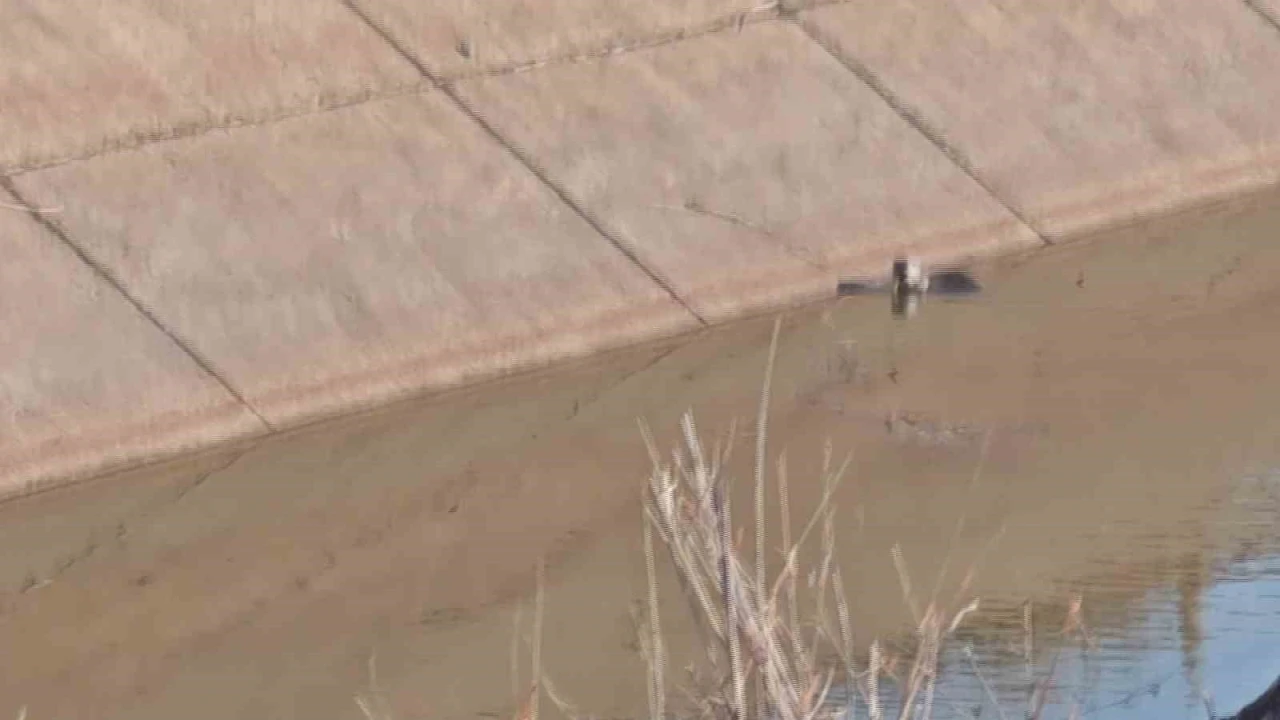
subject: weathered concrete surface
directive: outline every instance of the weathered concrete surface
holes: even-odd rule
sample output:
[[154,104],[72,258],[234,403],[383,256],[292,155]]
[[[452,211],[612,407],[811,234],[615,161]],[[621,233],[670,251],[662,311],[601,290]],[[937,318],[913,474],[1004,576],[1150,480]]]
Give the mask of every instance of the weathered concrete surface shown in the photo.
[[1266,15],[1272,21],[1280,25],[1280,0],[1250,0],[1251,4]]
[[15,182],[34,204],[61,206],[57,221],[241,392],[250,404],[278,427],[383,404],[408,394],[446,387],[644,339],[667,336],[695,326],[696,320],[439,94],[431,93],[171,143],[21,175]]
[[[292,425],[697,327],[699,317],[715,321],[829,294],[838,275],[876,271],[898,250],[938,260],[1034,245],[1037,239],[1016,213],[1052,238],[1280,180],[1280,34],[1261,12],[1223,0],[1187,0],[1166,4],[1094,0],[1062,10],[1031,2],[836,3],[805,11],[794,24],[770,6],[723,0],[639,7],[599,4],[418,5],[382,0],[360,5],[380,31],[339,3],[303,7],[283,0],[243,10],[133,1],[119,8],[29,2],[0,9],[0,47],[20,49],[0,72],[0,168],[27,169],[11,178],[34,203],[63,209],[55,219],[175,336],[182,339],[274,426]],[[402,95],[425,84],[382,31],[447,79],[468,76],[452,86],[501,137],[493,137],[437,93]],[[92,465],[94,439],[71,432],[60,447],[83,446],[80,459],[47,458],[48,468]],[[103,443],[101,469],[151,457]],[[34,171],[29,168],[148,140],[180,138]],[[969,165],[963,169],[911,125],[919,120]],[[126,424],[158,423],[154,409],[133,403]],[[569,54],[580,57],[515,73],[483,74]],[[890,104],[826,50],[870,73]],[[601,237],[557,192],[590,214],[609,237]],[[671,42],[730,20],[730,29]],[[303,117],[283,118],[317,102],[326,109]],[[178,450],[157,440],[153,460]],[[52,474],[35,476],[5,474],[12,485]],[[262,124],[227,132],[211,125]]]
[[11,209],[14,199],[0,192],[0,234],[4,247],[0,270],[0,471],[0,498],[90,476],[112,467],[170,456],[236,440],[266,430],[255,417],[114,289],[79,260],[63,242],[24,214]]
[[792,25],[769,23],[588,63],[548,67],[536,72],[465,80],[457,89],[479,113],[524,151],[672,286],[704,317],[713,321],[828,294],[840,273],[886,265],[896,251],[961,253],[1023,247],[1038,241],[1027,229],[843,67]]
[[1280,170],[1280,34],[1243,3],[1213,0],[1152,3],[1148,0],[1092,0],[1067,4],[1020,0],[941,0],[934,2],[853,0],[804,14],[803,22],[843,55],[863,66],[967,158],[998,196],[1009,200],[1050,236],[1066,236],[1130,216],[1140,216],[1277,182]]
[[85,0],[37,0],[0,4],[0,174],[157,138],[193,133],[205,127],[250,123],[318,106],[350,101],[422,82],[414,70],[339,3],[292,0],[201,2],[194,0],[123,0],[107,3]]
[[772,15],[770,3],[753,0],[652,0],[648,2],[617,2],[613,0],[455,0],[428,2],[416,0],[358,0],[357,5],[438,76],[445,78],[523,66],[558,58],[600,54],[613,49],[663,41],[756,17]]

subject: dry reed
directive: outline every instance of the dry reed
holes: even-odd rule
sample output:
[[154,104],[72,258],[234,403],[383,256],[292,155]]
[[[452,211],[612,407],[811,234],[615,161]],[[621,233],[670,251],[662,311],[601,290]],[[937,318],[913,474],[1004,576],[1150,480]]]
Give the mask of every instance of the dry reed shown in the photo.
[[[872,643],[869,666],[862,673],[856,669],[852,626],[842,578],[834,560],[836,516],[832,497],[850,462],[833,467],[828,444],[823,462],[822,497],[799,536],[792,538],[786,454],[776,462],[784,561],[776,578],[768,579],[765,558],[765,531],[768,404],[781,320],[774,327],[757,421],[754,475],[754,562],[746,561],[731,537],[733,520],[727,471],[732,441],[708,454],[689,412],[681,420],[681,446],[665,461],[645,424],[640,425],[654,467],[645,490],[645,547],[649,586],[649,619],[642,646],[648,666],[651,719],[662,720],[667,712],[660,619],[657,611],[653,535],[663,544],[701,628],[709,638],[706,665],[720,674],[702,694],[691,714],[717,720],[813,720],[855,717],[859,697],[871,718],[882,718],[881,682],[887,664],[881,643]],[[936,595],[920,608],[900,549],[895,548],[893,558],[905,599],[916,623],[916,643],[900,686],[899,718],[927,718],[931,712],[941,649],[964,617],[977,608],[976,600],[950,615],[939,608]],[[800,553],[820,526],[820,561],[808,574],[815,607],[806,624],[802,619],[798,588]],[[845,686],[847,700],[829,702],[836,684]]]

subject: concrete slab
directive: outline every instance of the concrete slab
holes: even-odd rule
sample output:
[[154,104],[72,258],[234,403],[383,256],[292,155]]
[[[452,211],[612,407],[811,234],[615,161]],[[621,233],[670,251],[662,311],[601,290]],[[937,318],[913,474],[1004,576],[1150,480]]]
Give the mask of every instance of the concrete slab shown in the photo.
[[465,0],[422,2],[411,0],[359,0],[359,5],[436,73],[446,78],[526,65],[551,59],[602,53],[610,49],[657,42],[738,22],[738,16],[763,17],[772,13],[771,4],[762,0],[654,0],[642,3],[620,3],[607,0],[491,0],[481,3]]
[[803,14],[803,22],[844,55],[862,65],[965,154],[998,195],[1010,200],[1052,236],[1078,234],[1094,227],[1276,182],[1280,177],[1280,47],[1275,30],[1242,3],[1195,0],[1089,0],[1065,6],[1028,0],[948,0],[936,2],[854,0]]
[[176,329],[219,369],[273,425],[283,426],[377,405],[422,391],[450,387],[623,344],[677,333],[695,326],[697,321],[440,95],[397,98],[264,126],[165,144],[24,175],[17,182],[38,204],[63,206],[60,221],[168,325]]
[[62,242],[23,213],[0,207],[0,237],[4,237],[4,261],[0,263],[0,335],[5,345],[0,357],[0,500],[26,494],[51,485],[92,476],[123,465],[180,454],[202,446],[234,440],[264,430],[258,421],[185,353],[83,263]]
[[1269,18],[1274,22],[1280,23],[1280,0],[1251,0],[1251,4],[1260,10]]
[[769,23],[586,63],[548,67],[532,73],[470,79],[458,83],[458,91],[506,136],[510,138],[674,286],[704,317],[715,320],[833,292],[838,275],[863,270],[883,272],[894,251],[962,253],[1032,243],[1033,236],[854,76],[792,25]]
[[232,0],[220,4],[187,0],[122,0],[118,2],[36,0],[0,3],[0,128],[0,174],[155,138],[188,134],[204,127],[251,123],[285,113],[343,102],[421,81],[412,68],[340,3],[299,0]]

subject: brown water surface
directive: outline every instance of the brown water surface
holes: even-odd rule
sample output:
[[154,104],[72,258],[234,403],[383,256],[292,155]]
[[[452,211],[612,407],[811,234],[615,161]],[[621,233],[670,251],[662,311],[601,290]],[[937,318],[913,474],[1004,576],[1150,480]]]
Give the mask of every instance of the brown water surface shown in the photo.
[[[970,299],[930,298],[910,320],[891,316],[887,296],[849,298],[790,313],[785,317],[773,379],[767,440],[771,459],[785,452],[796,523],[818,503],[824,448],[852,462],[836,495],[838,556],[859,645],[909,629],[909,614],[889,551],[898,544],[919,593],[927,593],[950,557],[944,598],[969,569],[983,609],[968,619],[947,659],[936,705],[938,717],[985,715],[1020,713],[1027,699],[1024,614],[1031,607],[1033,662],[1043,670],[1058,648],[1055,629],[1076,592],[1097,649],[1063,654],[1062,683],[1049,715],[1067,717],[1073,702],[1084,712],[1200,717],[1198,691],[1212,692],[1223,712],[1232,711],[1280,674],[1280,589],[1280,285],[1280,197],[1272,194],[973,268],[986,289]],[[691,408],[706,443],[725,438],[736,418],[735,506],[748,522],[755,413],[773,320],[760,318],[687,338],[270,441],[192,486],[162,514],[141,510],[118,554],[102,552],[37,590],[14,589],[0,637],[13,651],[0,684],[0,700],[30,705],[30,717],[359,718],[353,695],[373,689],[396,718],[511,718],[528,679],[528,648],[518,648],[520,682],[511,677],[513,638],[532,621],[533,564],[548,557],[542,661],[557,694],[591,717],[644,717],[646,684],[630,610],[645,594],[639,495],[649,465],[636,420],[643,417],[664,449],[675,448],[680,413]],[[699,648],[686,606],[666,565],[660,571],[673,685]],[[226,555],[218,564],[168,562],[158,548],[181,543]],[[779,556],[777,495],[771,472],[768,531],[772,562]],[[197,618],[181,604],[194,597],[217,597]],[[83,626],[48,641],[74,609]],[[967,642],[991,692],[984,689],[963,651]],[[109,582],[145,568],[146,583]],[[240,529],[233,535],[216,529],[233,516]],[[556,717],[555,703],[542,701],[543,717]]]
[[[1202,690],[1232,711],[1280,675],[1280,648],[1261,639],[1280,630],[1280,372],[1280,226],[1280,211],[1270,198],[1114,232],[1110,236],[976,268],[987,290],[977,297],[949,302],[932,299],[909,321],[889,316],[887,297],[849,299],[787,316],[774,377],[768,437],[771,456],[786,452],[796,522],[819,501],[821,460],[827,441],[837,456],[852,453],[851,469],[835,500],[841,514],[837,550],[860,643],[902,632],[910,620],[889,552],[898,543],[918,587],[927,593],[948,556],[954,569],[975,569],[972,591],[983,603],[963,633],[1006,712],[1019,712],[1027,697],[1024,615],[1029,602],[1040,672],[1055,650],[1054,634],[1074,593],[1084,598],[1084,619],[1099,643],[1095,651],[1061,660],[1061,690],[1049,712],[1120,710],[1199,717]],[[617,489],[600,503],[601,514],[572,529],[572,545],[550,565],[543,658],[557,693],[588,715],[637,718],[644,713],[643,672],[628,612],[644,591],[639,505],[627,499],[647,467],[632,448],[601,447],[596,432],[566,434],[529,449],[523,472]],[[770,326],[763,319],[709,335],[611,388],[633,398],[608,418],[630,431],[628,415],[644,417],[674,449],[677,410],[690,406],[708,445],[737,420],[737,509],[749,506],[755,400],[763,375]],[[529,622],[528,594],[479,609],[470,607],[412,637],[388,641],[379,649],[386,665],[405,669],[389,695],[411,713],[442,717],[511,716],[508,662],[517,599]],[[936,710],[939,716],[995,711],[965,657],[953,652]],[[697,657],[682,600],[671,591],[666,615],[674,662]],[[769,518],[770,549],[777,550],[777,517]],[[527,511],[555,515],[550,502]],[[944,598],[963,573],[953,571]]]

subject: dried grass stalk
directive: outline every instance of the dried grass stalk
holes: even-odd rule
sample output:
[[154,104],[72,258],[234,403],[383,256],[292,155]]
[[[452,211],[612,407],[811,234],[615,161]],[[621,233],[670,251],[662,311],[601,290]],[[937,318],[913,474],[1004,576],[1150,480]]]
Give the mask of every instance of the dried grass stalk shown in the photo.
[[[653,466],[645,492],[646,568],[649,574],[649,621],[642,645],[649,657],[651,717],[658,720],[666,705],[660,673],[663,660],[658,619],[653,534],[664,544],[702,631],[709,633],[708,661],[722,673],[712,693],[696,704],[709,718],[743,720],[751,709],[767,720],[818,720],[849,717],[849,707],[861,694],[875,720],[883,716],[879,685],[885,666],[881,644],[873,643],[867,673],[856,673],[850,612],[840,572],[834,561],[835,510],[831,500],[852,459],[848,457],[833,470],[829,440],[824,449],[823,496],[797,538],[792,536],[786,454],[778,460],[778,482],[784,562],[777,578],[769,579],[765,559],[767,413],[780,324],[775,324],[757,420],[754,475],[754,558],[744,559],[733,539],[733,517],[727,468],[732,439],[708,457],[690,412],[681,417],[681,446],[664,462],[646,425],[640,424]],[[916,649],[902,688],[903,701],[899,718],[926,717],[932,710],[940,648],[975,604],[949,617],[939,607],[935,595],[923,609],[918,605],[900,548],[894,547],[893,559],[906,601],[916,622]],[[798,587],[800,551],[820,524],[822,560],[808,575],[818,613],[803,626]],[[848,698],[835,705],[829,699],[836,678],[846,687]],[[827,618],[826,591],[830,584],[837,618]],[[823,652],[838,658],[838,666],[822,662]],[[727,654],[728,668],[718,664]]]

